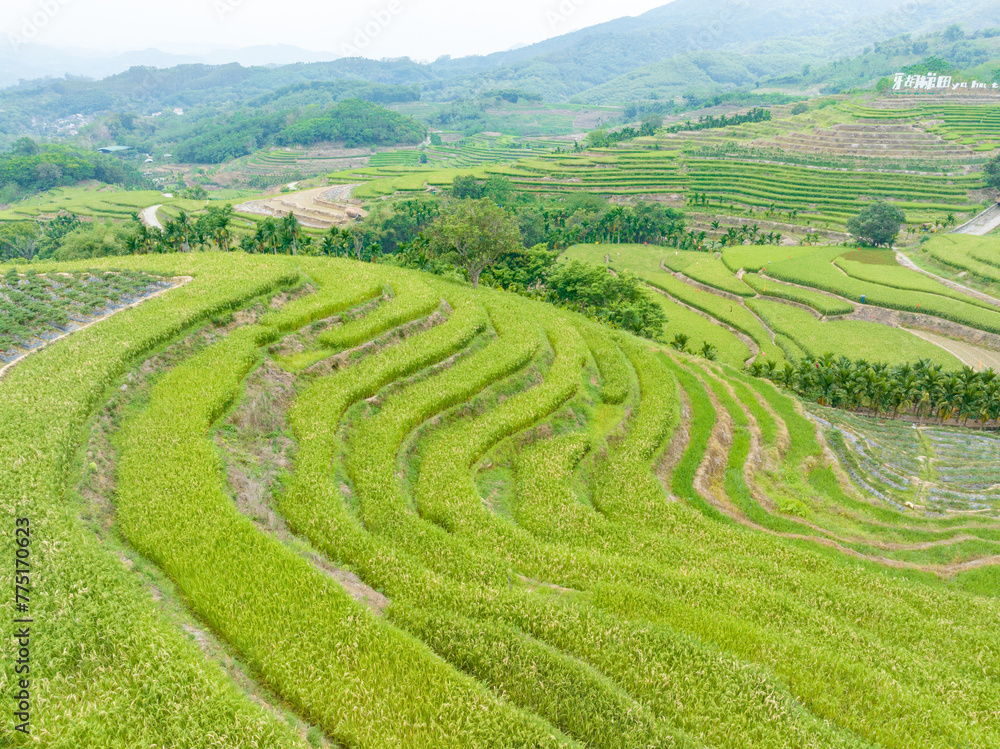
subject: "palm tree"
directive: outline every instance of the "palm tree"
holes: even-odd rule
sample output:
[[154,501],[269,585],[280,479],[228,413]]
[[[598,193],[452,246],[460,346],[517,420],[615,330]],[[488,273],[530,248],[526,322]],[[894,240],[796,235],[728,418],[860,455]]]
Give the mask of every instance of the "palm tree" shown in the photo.
[[265,252],[270,251],[276,255],[280,232],[277,222],[272,217],[268,217],[259,223],[255,235],[256,242],[259,252]]
[[916,377],[912,374],[908,374],[902,379],[896,379],[894,385],[890,398],[890,402],[893,407],[893,419],[897,416],[900,410],[904,407],[912,404],[918,391]]
[[959,411],[961,404],[961,397],[964,391],[964,387],[960,380],[957,376],[953,375],[942,382],[938,390],[935,409],[942,423],[951,418]]
[[283,247],[293,255],[298,254],[299,243],[302,233],[301,226],[296,216],[291,212],[281,220],[281,243]]
[[228,252],[230,251],[230,244],[232,236],[230,231],[227,225],[217,225],[213,232],[213,239],[216,245],[221,251]]

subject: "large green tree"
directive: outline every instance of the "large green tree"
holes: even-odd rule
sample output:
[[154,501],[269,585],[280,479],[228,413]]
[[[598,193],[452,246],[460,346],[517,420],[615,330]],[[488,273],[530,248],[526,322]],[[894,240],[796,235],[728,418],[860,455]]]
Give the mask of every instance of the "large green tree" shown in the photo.
[[899,208],[883,201],[878,201],[867,206],[859,214],[848,221],[847,228],[850,233],[862,242],[875,246],[890,246],[898,235],[905,218],[904,212]]
[[1000,156],[997,156],[988,163],[985,168],[986,178],[987,184],[992,188],[1000,190]]
[[455,201],[434,223],[430,229],[431,248],[436,254],[449,260],[466,271],[473,286],[478,288],[479,278],[484,269],[493,265],[504,255],[522,246],[520,231],[514,218],[490,199]]

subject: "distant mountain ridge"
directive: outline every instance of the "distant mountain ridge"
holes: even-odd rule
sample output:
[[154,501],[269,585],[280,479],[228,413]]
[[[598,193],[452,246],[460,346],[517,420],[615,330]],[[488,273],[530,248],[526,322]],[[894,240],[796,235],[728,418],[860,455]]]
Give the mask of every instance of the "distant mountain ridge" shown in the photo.
[[21,81],[63,76],[68,73],[74,76],[100,79],[124,72],[135,66],[163,68],[192,64],[222,65],[236,63],[246,66],[263,66],[321,62],[334,57],[330,53],[316,52],[289,45],[265,45],[235,49],[217,49],[201,53],[174,53],[153,48],[110,55],[86,50],[72,49],[66,50],[34,44],[26,44],[15,49],[0,44],[0,88],[17,85]]
[[[906,32],[917,33],[941,29],[958,21],[971,30],[1000,23],[1000,0],[844,0],[835,4],[822,0],[677,0],[640,16],[622,18],[515,49],[479,56],[420,63],[405,58],[379,61],[360,58],[287,63],[291,60],[321,58],[325,55],[284,45],[176,54],[152,50],[100,59],[89,56],[45,59],[45,48],[26,45],[13,63],[0,49],[0,84],[28,76],[23,71],[57,70],[62,63],[72,66],[73,80],[26,83],[0,91],[0,107],[22,118],[36,110],[59,116],[116,111],[151,112],[173,107],[210,106],[242,106],[285,87],[344,84],[344,91],[366,84],[409,87],[419,86],[424,99],[445,101],[478,96],[484,92],[510,89],[539,94],[549,101],[572,100],[609,105],[639,99],[671,98],[691,89],[753,88],[764,80],[796,73],[806,64],[817,66],[860,54],[867,46]],[[85,72],[107,70],[125,65],[130,68],[96,83],[78,80]],[[236,58],[253,65],[212,63]]]

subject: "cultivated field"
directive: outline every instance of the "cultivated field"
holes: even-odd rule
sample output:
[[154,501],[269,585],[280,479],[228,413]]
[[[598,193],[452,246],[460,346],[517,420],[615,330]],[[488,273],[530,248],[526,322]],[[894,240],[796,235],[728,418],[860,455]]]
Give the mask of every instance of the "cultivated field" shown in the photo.
[[283,217],[293,214],[302,226],[320,229],[326,229],[348,225],[364,217],[367,213],[357,201],[351,201],[352,184],[341,186],[317,188],[289,193],[239,204],[234,207],[235,211],[241,215]]
[[[306,747],[606,746],[611,747],[1000,747],[1000,603],[995,596],[1000,545],[995,486],[996,440],[977,437],[974,465],[961,469],[961,439],[948,429],[903,430],[799,405],[766,381],[623,334],[524,297],[448,283],[429,275],[340,260],[206,253],[114,258],[117,268],[191,281],[22,359],[0,382],[0,504],[9,517],[31,518],[32,614],[42,635],[32,642],[35,739],[52,746]],[[674,256],[683,278],[662,270],[663,256],[589,247],[662,283],[672,303],[706,311],[779,356],[763,317],[782,305],[740,287],[730,268],[758,269],[798,290],[812,280],[795,261],[810,251],[742,247],[712,263]],[[982,306],[908,285],[910,277],[893,269],[881,293],[899,306],[935,299],[934,316],[997,314]],[[870,264],[838,256],[797,303],[830,296],[831,278],[857,279]],[[110,260],[31,268],[48,276],[110,267]],[[695,278],[736,298],[706,292],[683,279]],[[19,740],[5,720],[0,735],[10,745]],[[13,675],[4,670],[0,690],[11,693]],[[4,636],[14,617],[5,602]],[[13,590],[9,565],[0,579]]]
[[[857,251],[842,247],[730,247],[717,254],[679,251],[660,246],[591,244],[572,247],[565,256],[635,274],[650,287],[650,293],[697,310],[704,319],[693,328],[687,319],[666,326],[667,339],[684,332],[699,346],[713,323],[742,336],[744,348],[727,347],[729,364],[760,355],[777,363],[828,353],[896,364],[927,359],[953,370],[965,364],[979,370],[992,367],[1000,351],[1000,282],[983,294],[900,265],[892,250]],[[959,238],[950,234],[930,243],[931,251],[955,264],[968,263],[970,254],[988,254],[989,240],[969,239],[966,252],[952,250]]]

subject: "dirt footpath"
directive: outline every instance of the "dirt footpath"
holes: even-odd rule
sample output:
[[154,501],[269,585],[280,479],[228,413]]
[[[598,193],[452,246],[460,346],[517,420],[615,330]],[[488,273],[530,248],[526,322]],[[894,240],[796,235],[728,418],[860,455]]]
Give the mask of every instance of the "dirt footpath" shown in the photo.
[[925,331],[906,328],[901,328],[915,335],[942,348],[952,354],[962,362],[978,371],[991,368],[1000,373],[1000,352],[978,347],[962,341],[958,341]]

